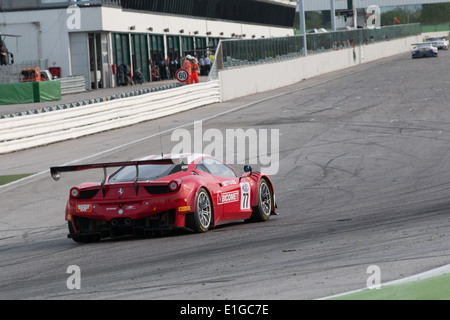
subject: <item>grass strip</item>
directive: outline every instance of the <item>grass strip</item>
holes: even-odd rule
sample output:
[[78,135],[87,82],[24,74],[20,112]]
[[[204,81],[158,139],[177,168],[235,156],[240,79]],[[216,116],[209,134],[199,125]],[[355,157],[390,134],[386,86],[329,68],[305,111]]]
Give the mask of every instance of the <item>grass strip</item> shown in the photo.
[[0,185],[4,185],[12,182],[29,176],[33,174],[17,174],[15,175],[0,175]]
[[332,298],[331,300],[450,300],[450,273],[430,278],[400,284],[381,286],[381,289],[369,289],[358,292]]

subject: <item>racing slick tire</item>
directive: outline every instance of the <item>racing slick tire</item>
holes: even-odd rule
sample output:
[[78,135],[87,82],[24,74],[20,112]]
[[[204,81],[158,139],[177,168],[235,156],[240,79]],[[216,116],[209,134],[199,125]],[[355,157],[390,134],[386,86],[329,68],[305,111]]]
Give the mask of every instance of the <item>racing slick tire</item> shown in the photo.
[[253,208],[253,212],[249,220],[251,222],[260,222],[267,221],[271,215],[274,204],[273,193],[268,181],[266,179],[262,178],[259,183],[258,190],[258,205]]
[[187,216],[186,217],[186,226],[192,230],[197,233],[203,233],[208,231],[211,225],[213,218],[213,207],[211,199],[209,195],[205,188],[200,188],[197,194],[195,202],[195,211]]

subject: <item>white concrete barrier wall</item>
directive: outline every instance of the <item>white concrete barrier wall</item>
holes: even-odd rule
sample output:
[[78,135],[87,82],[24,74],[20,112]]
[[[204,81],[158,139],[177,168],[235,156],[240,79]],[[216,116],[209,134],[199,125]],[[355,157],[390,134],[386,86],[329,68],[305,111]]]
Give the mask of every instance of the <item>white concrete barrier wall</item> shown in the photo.
[[185,86],[163,91],[150,93],[133,97],[55,111],[12,118],[0,119],[0,154],[3,154],[48,144],[127,126],[177,113],[221,101],[219,81],[198,84]]
[[219,77],[223,101],[229,100],[248,95],[275,89],[296,83],[305,79],[335,71],[346,69],[360,64],[403,53],[410,51],[412,43],[422,42],[422,35],[410,37],[383,42],[379,42],[356,47],[317,54],[311,54],[307,56],[275,63],[271,63],[230,69],[224,69],[219,72]]

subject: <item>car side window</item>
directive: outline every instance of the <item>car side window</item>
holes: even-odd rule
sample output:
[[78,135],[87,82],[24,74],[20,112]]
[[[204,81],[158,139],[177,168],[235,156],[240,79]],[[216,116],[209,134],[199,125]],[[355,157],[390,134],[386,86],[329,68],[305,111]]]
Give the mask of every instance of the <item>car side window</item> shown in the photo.
[[229,167],[223,163],[215,159],[211,158],[204,158],[197,164],[196,169],[206,172],[210,173],[217,176],[236,178],[238,176],[237,175],[234,170],[233,170]]
[[202,162],[201,162],[197,164],[195,168],[197,170],[203,171],[204,172],[211,173],[205,166]]

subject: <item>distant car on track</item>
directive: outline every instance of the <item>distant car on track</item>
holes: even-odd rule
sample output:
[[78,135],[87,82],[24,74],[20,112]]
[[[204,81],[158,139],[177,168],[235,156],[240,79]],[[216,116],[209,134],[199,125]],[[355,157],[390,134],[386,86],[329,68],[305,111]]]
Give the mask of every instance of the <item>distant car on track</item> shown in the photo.
[[[71,188],[65,211],[65,218],[68,223],[69,232],[68,237],[77,242],[97,241],[104,238],[113,238],[127,235],[144,236],[159,232],[169,231],[178,228],[186,228],[196,232],[205,232],[222,222],[234,220],[259,221],[266,221],[276,210],[274,187],[268,176],[254,171],[247,164],[244,168],[245,173],[241,175],[231,167],[214,157],[202,154],[184,154],[182,155],[152,156],[133,161],[54,167],[49,169],[54,180],[59,180],[62,172],[78,171],[93,169],[103,169],[104,175],[103,181],[99,183],[87,182]],[[106,169],[111,167],[120,167],[108,177]]]
[[439,49],[448,50],[449,48],[449,41],[446,39],[442,37],[443,38],[428,38],[427,41],[433,44],[433,46],[437,47]]
[[438,57],[438,50],[432,43],[428,42],[423,42],[425,43],[421,43],[413,44],[412,47],[411,51],[412,57],[413,59],[417,58],[428,57]]

